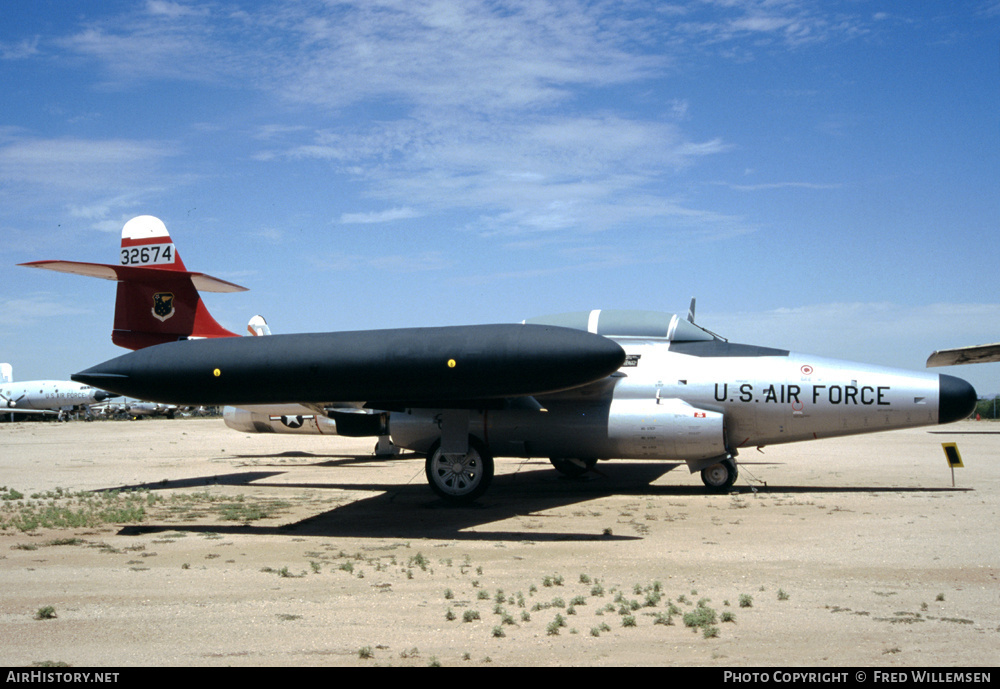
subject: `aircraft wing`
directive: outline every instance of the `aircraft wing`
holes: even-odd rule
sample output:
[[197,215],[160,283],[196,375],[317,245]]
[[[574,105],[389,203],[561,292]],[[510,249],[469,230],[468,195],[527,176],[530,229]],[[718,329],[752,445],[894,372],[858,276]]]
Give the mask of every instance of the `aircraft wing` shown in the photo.
[[54,415],[58,414],[59,411],[52,409],[38,409],[16,408],[10,408],[0,407],[0,414],[31,414]]
[[1000,343],[994,343],[935,351],[927,360],[927,367],[946,366],[973,363],[982,363],[1000,361]]
[[[116,281],[122,281],[139,275],[138,271],[148,271],[148,268],[140,268],[119,265],[57,260],[45,260],[18,264],[25,267],[31,267]],[[198,290],[220,293],[247,291],[245,287],[201,273],[188,271],[170,271],[171,276],[175,276],[179,273],[187,273]]]

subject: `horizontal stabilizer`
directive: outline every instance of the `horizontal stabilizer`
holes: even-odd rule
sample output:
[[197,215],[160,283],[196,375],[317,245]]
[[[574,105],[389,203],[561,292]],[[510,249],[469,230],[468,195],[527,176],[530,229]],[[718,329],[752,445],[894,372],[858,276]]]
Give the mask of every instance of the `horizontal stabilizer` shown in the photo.
[[[133,280],[140,280],[144,278],[152,278],[163,274],[161,269],[149,267],[138,267],[118,265],[56,260],[45,260],[18,264],[22,266],[38,268],[114,281]],[[188,271],[171,271],[170,276],[185,275],[189,277],[197,290],[217,293],[226,293],[248,291],[245,287],[201,273]]]

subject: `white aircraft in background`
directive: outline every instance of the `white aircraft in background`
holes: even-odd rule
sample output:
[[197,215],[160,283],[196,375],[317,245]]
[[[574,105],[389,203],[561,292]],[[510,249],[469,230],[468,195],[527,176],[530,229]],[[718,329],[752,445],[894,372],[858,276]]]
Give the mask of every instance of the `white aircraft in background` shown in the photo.
[[96,388],[92,386],[68,380],[41,380],[17,382],[13,381],[11,364],[3,362],[0,366],[0,411],[12,414],[56,414],[63,418],[67,412],[83,410],[89,411],[89,407],[119,395]]

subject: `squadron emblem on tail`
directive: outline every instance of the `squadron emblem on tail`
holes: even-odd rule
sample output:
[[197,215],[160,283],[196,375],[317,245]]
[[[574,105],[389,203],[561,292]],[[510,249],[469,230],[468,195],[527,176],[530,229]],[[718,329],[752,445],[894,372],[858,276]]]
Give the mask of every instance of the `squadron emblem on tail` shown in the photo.
[[153,294],[153,304],[152,315],[161,322],[165,322],[175,314],[175,310],[173,305],[174,295],[170,292],[161,292]]

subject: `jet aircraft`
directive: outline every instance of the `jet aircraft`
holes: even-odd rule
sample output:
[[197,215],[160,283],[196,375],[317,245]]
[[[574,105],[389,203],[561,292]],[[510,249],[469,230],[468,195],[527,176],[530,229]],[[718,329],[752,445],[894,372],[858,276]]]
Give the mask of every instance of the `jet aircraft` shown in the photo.
[[72,379],[143,399],[179,405],[298,405],[332,422],[337,434],[391,438],[394,445],[425,454],[425,474],[434,492],[450,502],[469,502],[486,493],[494,472],[494,457],[548,457],[557,470],[573,476],[604,459],[682,460],[713,491],[729,489],[738,476],[736,458],[742,448],[952,422],[970,415],[977,399],[973,387],[957,377],[868,365],[731,342],[675,314],[640,311],[597,310],[532,318],[521,323],[236,337],[210,317],[197,290],[232,291],[245,289],[186,269],[162,221],[141,215],[123,226],[120,265],[43,260],[22,265],[118,280],[113,342],[134,351],[75,374]]
[[12,367],[9,363],[1,363],[0,368],[0,411],[11,414],[42,414],[59,415],[61,419],[67,412],[86,409],[93,405],[118,396],[87,384],[66,380],[44,380],[13,382]]
[[134,419],[145,416],[164,416],[170,419],[174,418],[179,408],[177,405],[163,404],[154,402],[138,401],[133,402],[127,402],[124,406],[124,410],[127,415]]

